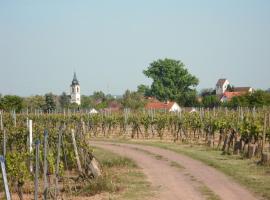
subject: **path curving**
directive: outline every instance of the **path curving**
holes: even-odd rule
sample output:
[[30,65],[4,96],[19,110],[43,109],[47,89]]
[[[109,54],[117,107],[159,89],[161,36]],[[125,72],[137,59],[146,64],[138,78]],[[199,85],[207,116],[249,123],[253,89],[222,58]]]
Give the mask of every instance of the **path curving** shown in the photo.
[[[106,149],[123,156],[133,159],[142,169],[154,187],[159,189],[157,199],[168,200],[187,200],[208,199],[200,190],[203,186],[208,188],[221,199],[226,200],[238,200],[242,199],[249,200],[253,200],[258,199],[253,194],[243,187],[235,182],[230,178],[213,168],[201,162],[181,154],[176,153],[172,151],[163,149],[157,147],[135,144],[127,144],[111,142],[107,142],[91,141],[90,145],[91,145]],[[183,170],[171,166],[172,161],[182,166]],[[152,155],[159,155],[156,157]]]

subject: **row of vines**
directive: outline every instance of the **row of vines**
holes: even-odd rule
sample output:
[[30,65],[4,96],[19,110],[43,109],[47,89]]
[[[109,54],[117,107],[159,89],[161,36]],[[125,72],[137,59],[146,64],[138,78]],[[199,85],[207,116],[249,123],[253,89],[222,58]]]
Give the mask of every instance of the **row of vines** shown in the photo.
[[[261,159],[264,163],[269,164],[270,158],[269,153],[270,149],[269,145],[270,139],[270,109],[252,110],[241,108],[236,110],[220,109],[201,109],[196,112],[165,113],[151,110],[142,112],[132,112],[127,109],[120,113],[103,113],[99,114],[79,113],[52,113],[48,114],[36,113],[0,113],[0,129],[1,151],[4,156],[6,165],[9,183],[11,190],[16,191],[21,199],[23,199],[23,193],[27,192],[31,194],[35,192],[32,186],[29,191],[23,190],[26,184],[35,182],[37,174],[35,174],[36,166],[39,168],[39,178],[43,181],[39,187],[40,194],[49,199],[55,199],[62,194],[72,194],[78,192],[85,182],[100,174],[97,164],[93,164],[93,158],[92,151],[89,145],[92,137],[121,137],[141,139],[151,139],[170,140],[190,144],[195,144],[206,145],[211,148],[222,150],[224,154],[235,154],[242,155],[248,158],[256,158]],[[31,140],[40,142],[38,149],[38,153],[31,151]],[[29,134],[29,122],[30,118],[33,123],[33,127],[31,127],[33,134],[33,139]],[[36,159],[39,165],[33,164]],[[37,160],[36,154],[40,154]],[[47,147],[47,154],[44,153]]]
[[5,191],[6,199],[11,199],[12,194],[16,193],[20,200],[27,199],[50,199],[69,199],[73,196],[76,195],[96,177],[101,175],[100,167],[97,161],[92,154],[92,150],[89,145],[87,135],[83,134],[81,125],[76,118],[71,118],[67,121],[60,115],[44,115],[40,116],[11,113],[0,113],[0,128],[1,152],[5,167],[5,171],[2,170],[3,177],[1,187]]

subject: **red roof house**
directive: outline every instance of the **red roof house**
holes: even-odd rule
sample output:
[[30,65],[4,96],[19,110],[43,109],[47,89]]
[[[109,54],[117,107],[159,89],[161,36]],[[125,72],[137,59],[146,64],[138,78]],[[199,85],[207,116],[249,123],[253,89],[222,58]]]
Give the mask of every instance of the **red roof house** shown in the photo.
[[221,98],[221,100],[219,101],[224,102],[230,101],[233,97],[240,96],[241,96],[247,93],[248,92],[225,92]]

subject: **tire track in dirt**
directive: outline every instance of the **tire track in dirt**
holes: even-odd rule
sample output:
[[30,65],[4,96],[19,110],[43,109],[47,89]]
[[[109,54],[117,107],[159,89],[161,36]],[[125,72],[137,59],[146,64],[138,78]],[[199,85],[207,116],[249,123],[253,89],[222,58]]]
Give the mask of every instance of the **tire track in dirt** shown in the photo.
[[[98,142],[97,141],[89,143],[92,145],[107,149],[116,153],[133,159],[143,170],[143,171],[147,176],[154,187],[160,187],[158,199],[174,200],[181,199],[185,200],[194,199],[205,199],[205,197],[198,189],[198,183],[201,183],[214,192],[220,199],[229,200],[240,200],[238,199],[252,200],[259,199],[246,189],[222,173],[213,168],[201,162],[180,154],[176,153],[172,151],[145,145],[129,144],[106,142]],[[170,162],[174,162],[185,168],[184,171],[180,171],[169,165]],[[159,160],[155,159],[151,154],[159,155],[164,158],[170,161],[166,163],[163,159]],[[193,180],[198,180],[194,182],[190,179],[191,176]],[[190,177],[186,176],[190,174]]]
[[201,193],[195,189],[192,182],[189,177],[183,174],[178,172],[180,171],[168,165],[166,161],[162,159],[158,159],[147,153],[130,148],[124,146],[105,143],[96,142],[90,144],[113,152],[118,154],[122,156],[128,157],[134,160],[138,165],[138,166],[142,168],[143,172],[148,178],[155,190],[157,189],[158,195],[152,199],[173,200],[198,200],[205,199]]

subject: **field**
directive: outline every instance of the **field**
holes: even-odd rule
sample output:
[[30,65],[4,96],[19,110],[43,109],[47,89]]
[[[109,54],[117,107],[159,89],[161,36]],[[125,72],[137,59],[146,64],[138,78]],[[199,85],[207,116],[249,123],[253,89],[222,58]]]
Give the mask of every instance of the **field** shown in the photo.
[[[146,178],[133,161],[104,151],[91,145],[92,138],[120,140],[130,143],[130,139],[135,140],[140,143],[170,150],[201,161],[232,177],[239,183],[257,195],[266,199],[270,198],[268,185],[269,179],[269,161],[270,117],[268,108],[258,110],[243,108],[236,110],[221,109],[205,110],[201,109],[197,112],[191,113],[186,112],[176,113],[157,112],[152,110],[134,113],[126,109],[123,113],[107,113],[91,115],[87,113],[72,113],[71,111],[63,113],[1,113],[0,117],[1,133],[0,138],[2,142],[1,149],[5,161],[3,163],[7,173],[2,174],[8,181],[5,185],[3,181],[1,185],[3,190],[8,188],[11,194],[25,200],[30,196],[37,199],[43,197],[47,199],[61,198],[68,199],[90,197],[97,198],[96,194],[105,195],[100,199],[139,199],[144,198],[149,199],[152,189]],[[214,198],[216,192],[199,180],[196,185],[203,184],[198,188],[202,188]],[[181,168],[181,164],[170,159],[170,167]],[[157,164],[167,166],[167,164],[158,162]],[[201,191],[198,195],[204,196]],[[170,173],[180,174],[174,171]]]

